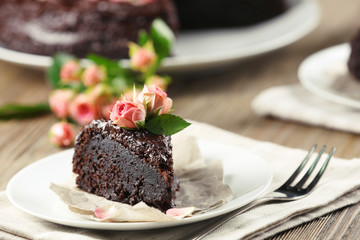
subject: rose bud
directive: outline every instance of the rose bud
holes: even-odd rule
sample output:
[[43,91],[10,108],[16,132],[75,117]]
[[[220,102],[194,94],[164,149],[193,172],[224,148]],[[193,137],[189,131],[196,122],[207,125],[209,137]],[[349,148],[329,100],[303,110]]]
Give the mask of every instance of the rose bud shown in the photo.
[[115,105],[115,104],[117,100],[116,99],[102,106],[101,111],[101,113],[102,117],[103,117],[108,120],[110,119],[110,115],[114,105]]
[[155,86],[163,90],[164,91],[166,91],[167,87],[169,84],[170,80],[169,78],[165,78],[155,75],[152,76],[146,80],[145,84],[148,86],[154,85]]
[[82,93],[77,95],[71,103],[69,109],[70,115],[73,120],[82,125],[84,125],[90,123],[91,121],[99,118],[99,108],[95,103],[92,98],[88,95]]
[[93,87],[87,89],[85,93],[88,95],[89,99],[90,103],[91,102],[98,107],[100,116],[109,119],[109,116],[113,106],[116,102],[117,98],[115,100],[111,89],[108,85],[104,84],[98,84]]
[[130,57],[130,65],[132,69],[142,72],[146,72],[147,71],[155,65],[157,60],[157,55],[156,55],[151,42],[149,42],[143,47],[141,47],[133,43],[130,43],[129,47],[130,51],[129,53]]
[[58,89],[60,90],[56,90],[52,91],[49,97],[49,104],[51,109],[55,114],[58,118],[63,119],[67,117],[69,113],[69,105],[71,101],[74,97],[76,93],[72,90],[68,89]]
[[130,129],[134,129],[144,125],[145,121],[146,114],[144,106],[141,104],[136,105],[134,102],[128,101],[117,101],[112,110],[110,117],[114,124],[118,125],[118,126]]
[[153,85],[147,87],[145,85],[142,91],[138,96],[138,101],[142,102],[146,107],[148,115],[153,114],[157,115],[164,114],[165,114],[169,112],[172,106],[172,99],[168,98],[166,93],[159,88]]
[[89,65],[84,71],[82,76],[83,82],[83,84],[88,87],[91,86],[95,85],[100,82],[105,80],[106,78],[106,71],[104,67],[100,67],[96,65]]
[[60,78],[63,83],[66,83],[77,82],[81,80],[81,73],[82,69],[78,61],[73,60],[68,62],[63,65],[60,71]]
[[72,125],[66,122],[58,122],[52,126],[49,132],[49,136],[51,143],[57,146],[62,147],[70,146],[74,141],[75,134]]
[[113,94],[111,89],[108,85],[99,83],[101,84],[94,85],[96,86],[90,88],[89,87],[85,93],[88,95],[92,102],[99,106],[104,104],[106,103],[112,98]]

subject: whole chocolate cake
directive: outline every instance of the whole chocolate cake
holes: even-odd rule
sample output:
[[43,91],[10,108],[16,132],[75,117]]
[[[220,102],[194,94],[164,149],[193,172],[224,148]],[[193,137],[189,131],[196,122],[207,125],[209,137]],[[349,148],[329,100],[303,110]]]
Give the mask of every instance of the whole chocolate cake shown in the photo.
[[352,39],[350,43],[351,49],[350,57],[349,58],[348,63],[348,67],[349,71],[356,79],[360,81],[360,30],[358,30],[358,31]]
[[18,51],[40,55],[52,55],[59,51],[70,53],[78,57],[83,57],[90,53],[93,53],[116,59],[128,57],[128,41],[136,42],[138,37],[138,33],[140,29],[148,30],[153,20],[158,17],[162,18],[175,32],[178,26],[176,13],[173,4],[171,0],[60,0],[0,0],[0,45]]
[[73,158],[73,172],[77,174],[76,183],[78,187],[90,193],[105,197],[110,200],[126,203],[133,205],[141,201],[149,205],[164,211],[174,206],[175,191],[178,187],[174,175],[173,167],[171,138],[170,136],[158,135],[153,134],[144,129],[136,130],[128,130],[113,124],[112,121],[94,120],[91,124],[84,126],[76,140],[75,151]]
[[178,13],[180,24],[182,29],[220,28],[227,27],[236,27],[245,26],[258,23],[274,17],[286,11],[288,7],[285,0],[174,0]]

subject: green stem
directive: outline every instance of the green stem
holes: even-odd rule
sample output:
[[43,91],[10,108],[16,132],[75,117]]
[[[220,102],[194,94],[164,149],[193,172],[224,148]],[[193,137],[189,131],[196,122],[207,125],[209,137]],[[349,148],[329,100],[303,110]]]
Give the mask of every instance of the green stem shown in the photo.
[[31,105],[20,104],[16,104],[10,103],[12,104],[8,104],[1,106],[0,107],[0,119],[2,120],[6,120],[15,118],[20,119],[18,118],[23,118],[36,117],[43,114],[52,112],[51,111],[51,110],[48,103],[42,103]]

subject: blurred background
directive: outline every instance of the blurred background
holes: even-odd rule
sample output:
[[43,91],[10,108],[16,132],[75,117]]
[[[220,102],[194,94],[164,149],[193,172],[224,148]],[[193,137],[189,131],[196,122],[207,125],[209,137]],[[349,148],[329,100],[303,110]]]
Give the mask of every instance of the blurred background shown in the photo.
[[[339,1],[335,0],[290,0],[284,8],[280,1],[249,1],[245,0],[244,5],[258,2],[265,5],[271,2],[272,7],[281,6],[273,9],[263,8],[259,15],[264,16],[263,10],[270,15],[261,20],[254,18],[247,21],[257,24],[225,29],[218,19],[223,19],[229,15],[218,15],[215,29],[204,25],[211,22],[205,16],[214,14],[209,7],[205,13],[184,10],[186,14],[179,19],[186,17],[200,18],[204,16],[204,22],[192,27],[189,20],[184,20],[184,26],[177,32],[177,39],[170,58],[165,58],[158,74],[171,76],[172,80],[167,90],[168,96],[174,100],[175,114],[187,119],[206,123],[256,140],[267,141],[294,148],[309,149],[315,142],[337,147],[336,157],[351,158],[360,157],[360,139],[358,133],[341,131],[273,117],[257,115],[251,107],[252,100],[262,92],[272,87],[299,83],[298,74],[298,67],[308,56],[323,49],[350,41],[359,28],[358,16],[360,11],[360,2],[356,0]],[[33,104],[47,101],[52,88],[47,80],[46,71],[51,64],[51,57],[41,56],[22,52],[5,46],[12,42],[22,46],[30,40],[16,37],[16,33],[7,33],[3,30],[4,22],[0,20],[0,36],[5,34],[8,42],[0,44],[0,106],[10,103]],[[58,121],[54,114],[46,114],[31,118],[19,118],[0,120],[0,188],[4,191],[10,178],[21,169],[39,159],[63,150],[50,144],[48,134],[50,127]],[[340,219],[345,211],[328,215],[321,219],[299,227],[302,231],[291,230],[283,235],[290,234],[298,238],[300,233],[326,236],[330,224],[339,237],[344,236],[351,227],[343,228],[339,225],[335,225],[331,219]],[[5,0],[0,3],[0,17],[4,16],[14,24],[24,13],[19,14],[13,18],[9,16],[10,12],[1,13],[6,2],[18,2]],[[187,9],[196,1],[178,0],[179,8]],[[236,12],[230,23],[249,15],[230,8]],[[111,35],[112,31],[104,31],[104,36],[92,36],[98,39],[103,39]],[[209,0],[199,1],[199,5],[210,5]],[[111,11],[103,6],[98,4],[101,11]],[[153,1],[139,0],[140,5]],[[58,1],[71,6],[71,1]],[[117,17],[121,17],[123,13],[119,10]],[[233,1],[221,1],[222,5]],[[120,44],[127,44],[127,40],[122,40]],[[90,25],[89,28],[96,28],[98,25]],[[150,11],[160,11],[158,7]],[[129,65],[129,59],[123,63]],[[279,7],[282,13],[276,12]],[[170,7],[164,3],[162,7]],[[320,222],[330,220],[325,224]],[[27,1],[19,0],[22,4]],[[60,39],[52,38],[55,42]],[[57,1],[48,0],[49,3]],[[81,5],[83,1],[76,2]]]

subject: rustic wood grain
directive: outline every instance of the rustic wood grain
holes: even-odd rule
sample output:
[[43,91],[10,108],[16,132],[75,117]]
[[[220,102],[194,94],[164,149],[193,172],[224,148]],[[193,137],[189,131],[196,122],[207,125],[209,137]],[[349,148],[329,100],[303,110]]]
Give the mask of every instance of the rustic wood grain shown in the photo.
[[[272,86],[297,83],[297,69],[302,60],[312,53],[327,47],[349,41],[359,26],[360,1],[354,0],[340,1],[336,0],[321,0],[323,15],[320,25],[310,34],[299,41],[280,50],[243,62],[236,63],[226,68],[198,73],[173,75],[174,80],[169,90],[169,94],[174,100],[177,114],[189,119],[208,123],[245,136],[264,141],[268,141],[295,148],[307,149],[315,143],[338,147],[335,156],[348,159],[360,156],[360,139],[359,135],[311,126],[294,122],[256,116],[251,109],[250,105],[253,98],[263,90]],[[0,121],[0,190],[5,190],[7,182],[16,172],[33,162],[48,155],[63,150],[50,145],[47,135],[49,127],[56,121],[52,114],[31,119]],[[360,235],[360,203],[332,213],[308,223],[279,234],[271,239],[357,239]],[[28,69],[5,62],[0,62],[0,104],[12,102],[32,103],[46,101],[50,88],[46,83],[44,72]]]

